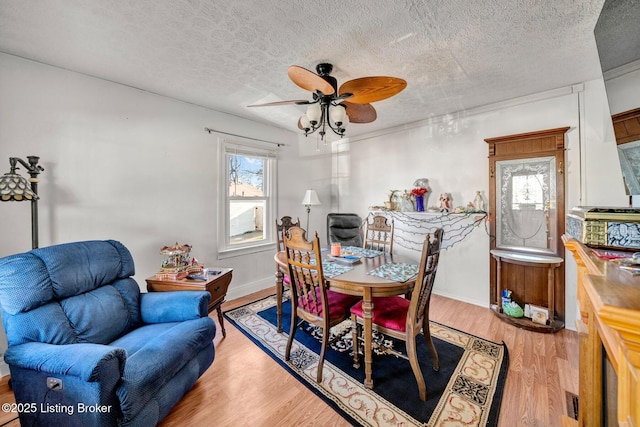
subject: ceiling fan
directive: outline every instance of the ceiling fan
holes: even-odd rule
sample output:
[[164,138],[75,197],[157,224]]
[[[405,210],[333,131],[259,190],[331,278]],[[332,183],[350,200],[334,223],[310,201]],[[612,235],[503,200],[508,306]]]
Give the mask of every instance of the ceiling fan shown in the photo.
[[313,100],[291,100],[252,105],[247,107],[277,106],[293,104],[300,105],[309,105],[306,112],[298,121],[298,128],[304,131],[306,136],[319,130],[319,134],[323,141],[327,127],[340,136],[344,136],[346,123],[371,123],[378,117],[376,111],[370,103],[386,99],[399,93],[407,86],[406,81],[400,78],[383,76],[364,77],[347,81],[338,88],[337,79],[330,75],[333,69],[333,65],[328,63],[321,63],[316,66],[317,74],[300,66],[293,65],[288,68],[288,76],[296,85],[313,93]]

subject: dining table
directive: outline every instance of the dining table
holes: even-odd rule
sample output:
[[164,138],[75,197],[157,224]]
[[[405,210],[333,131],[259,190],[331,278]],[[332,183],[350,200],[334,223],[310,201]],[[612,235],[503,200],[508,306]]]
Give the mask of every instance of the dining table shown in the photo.
[[[331,257],[328,251],[323,250],[322,254],[325,279],[329,289],[335,292],[351,295],[361,296],[363,301],[363,324],[365,380],[364,384],[367,389],[373,389],[372,369],[373,337],[372,315],[374,306],[373,297],[381,297],[410,294],[415,284],[416,274],[401,281],[405,278],[390,275],[383,277],[371,273],[383,271],[389,266],[404,266],[415,267],[417,273],[417,262],[406,257],[375,251],[365,251],[366,256],[359,254],[357,262],[341,262],[338,257]],[[287,256],[285,251],[278,251],[274,257],[276,264],[276,283],[278,299],[277,303],[278,321],[278,330],[281,331],[283,279],[288,270]],[[332,261],[338,266],[352,267],[347,271],[341,272],[342,267],[328,274],[326,266],[330,266]],[[348,247],[344,249],[348,251]]]

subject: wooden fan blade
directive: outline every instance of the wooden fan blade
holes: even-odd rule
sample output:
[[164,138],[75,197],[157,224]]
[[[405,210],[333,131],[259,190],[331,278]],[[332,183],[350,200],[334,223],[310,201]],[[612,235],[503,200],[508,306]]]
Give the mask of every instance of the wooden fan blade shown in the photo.
[[346,106],[346,113],[349,118],[349,123],[369,123],[375,121],[377,117],[377,113],[374,107],[370,104],[357,104],[350,102],[345,101],[341,103]]
[[407,84],[405,80],[399,78],[383,76],[376,76],[374,77],[368,77],[360,78],[348,81],[341,85],[338,93],[351,93],[354,95],[348,99],[350,103],[365,104],[382,100],[388,98],[397,94],[405,88]]
[[288,76],[296,85],[311,92],[319,91],[326,95],[332,95],[335,91],[331,84],[315,73],[302,67],[293,65],[288,68]]
[[248,105],[247,107],[258,107],[273,106],[288,105],[292,104],[301,105],[310,104],[311,102],[307,100],[287,100],[285,101],[280,101],[261,104]]

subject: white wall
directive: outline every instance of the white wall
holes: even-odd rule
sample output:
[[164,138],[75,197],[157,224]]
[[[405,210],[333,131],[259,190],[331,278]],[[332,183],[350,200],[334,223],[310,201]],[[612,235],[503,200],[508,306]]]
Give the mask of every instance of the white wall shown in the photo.
[[[40,246],[88,239],[117,239],[129,248],[136,263],[136,279],[142,288],[146,288],[144,279],[157,271],[162,260],[159,249],[174,242],[193,244],[193,255],[209,266],[234,267],[234,275],[229,292],[230,299],[274,284],[273,249],[234,258],[217,259],[218,163],[218,136],[204,132],[204,127],[287,144],[279,154],[288,165],[287,157],[297,157],[297,137],[294,133],[256,123],[200,107],[0,53],[0,163],[0,173],[9,172],[8,158],[38,155],[45,170],[40,176]],[[30,208],[28,203],[11,202],[0,205],[0,256],[31,250]],[[291,171],[283,167],[279,172],[281,190],[285,194]],[[6,366],[0,366],[0,375],[7,373]],[[7,347],[0,345],[0,354]]]
[[[331,179],[334,208],[342,212],[354,212],[366,217],[370,205],[382,205],[391,189],[410,189],[417,178],[428,178],[432,191],[427,205],[436,204],[439,193],[448,192],[452,194],[454,206],[465,206],[479,189],[488,196],[488,148],[484,139],[494,137],[569,126],[566,136],[567,160],[566,170],[567,209],[580,204],[609,205],[625,205],[626,200],[614,142],[603,136],[610,127],[602,80],[574,87],[487,107],[480,110],[455,115],[444,121],[435,120],[431,123],[422,123],[415,127],[400,128],[385,134],[336,143],[333,148],[332,170],[321,170],[313,179],[319,182]],[[489,237],[483,227],[477,229],[463,241],[446,250],[441,257],[434,292],[482,306],[489,307]],[[566,283],[566,311],[567,327],[574,329],[573,319],[577,318],[575,294],[575,272],[569,267]],[[413,257],[417,259],[418,253],[414,251]]]
[[[217,260],[218,136],[204,133],[204,127],[287,144],[279,150],[278,197],[277,216],[298,216],[306,227],[306,210],[300,203],[306,189],[315,188],[323,205],[312,207],[309,229],[318,231],[323,243],[326,239],[326,214],[330,212],[356,212],[365,216],[369,206],[382,204],[391,188],[410,188],[416,178],[429,177],[432,192],[429,205],[440,192],[452,192],[455,205],[466,205],[479,189],[488,194],[488,153],[485,138],[566,126],[572,127],[567,134],[567,207],[580,204],[621,205],[626,203],[602,80],[586,83],[582,92],[571,91],[549,98],[544,94],[452,116],[446,123],[435,120],[363,138],[320,146],[317,152],[314,137],[305,138],[283,130],[0,53],[0,160],[13,156],[39,155],[45,168],[40,185],[40,246],[79,240],[113,238],[121,241],[130,249],[136,262],[137,280],[144,288],[144,278],[154,273],[161,262],[160,247],[176,242],[193,244],[195,256],[208,265],[235,268],[229,299],[273,285],[273,250]],[[488,307],[489,301],[489,238],[481,227],[443,254],[434,292]],[[30,219],[28,203],[5,203],[0,206],[0,256],[30,250]],[[567,266],[567,327],[575,316],[575,273]],[[0,375],[7,373],[6,366],[0,366]]]
[[[640,107],[640,69],[636,69],[624,74],[610,79],[606,81],[607,94],[611,110],[611,114],[615,114]],[[640,61],[636,61],[636,67],[640,67]]]
[[309,218],[309,234],[312,238],[315,231],[319,234],[321,245],[326,243],[326,214],[333,211],[332,203],[331,180],[330,172],[331,168],[331,159],[330,146],[321,145],[322,149],[316,152],[316,141],[315,136],[305,137],[299,134],[295,148],[286,152],[289,156],[279,158],[279,171],[287,171],[287,177],[279,180],[281,187],[279,191],[279,211],[277,217],[288,215],[300,219],[302,228],[307,228],[307,216],[306,207],[301,202],[307,189],[312,189],[316,190],[321,205],[311,207]]

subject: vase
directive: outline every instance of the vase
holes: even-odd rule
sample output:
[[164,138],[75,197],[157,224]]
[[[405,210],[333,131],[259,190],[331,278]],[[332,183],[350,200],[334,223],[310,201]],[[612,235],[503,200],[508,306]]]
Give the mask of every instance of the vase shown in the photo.
[[424,196],[415,195],[416,207],[416,211],[421,212],[425,211],[424,210]]

